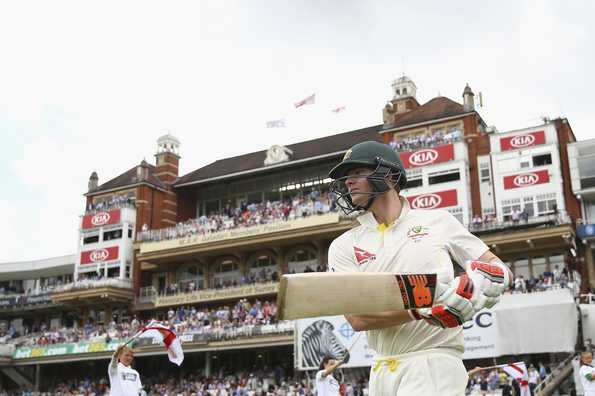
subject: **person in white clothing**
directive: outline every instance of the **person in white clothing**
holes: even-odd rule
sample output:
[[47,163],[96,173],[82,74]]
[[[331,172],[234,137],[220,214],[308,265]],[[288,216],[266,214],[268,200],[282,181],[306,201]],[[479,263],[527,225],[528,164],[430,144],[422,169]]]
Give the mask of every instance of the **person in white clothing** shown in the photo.
[[110,396],[136,396],[143,395],[146,393],[143,391],[139,373],[131,367],[134,356],[133,350],[126,346],[122,345],[117,348],[112,357],[108,367],[108,372],[110,383]]
[[[347,151],[341,163],[332,169],[329,174],[333,181],[331,189],[337,198],[337,203],[346,213],[363,212],[358,218],[360,225],[346,232],[333,241],[329,248],[328,259],[329,271],[352,272],[437,273],[433,306],[430,306],[432,290],[425,277],[414,289],[420,298],[415,309],[360,315],[345,315],[355,331],[366,330],[369,345],[379,354],[371,367],[369,395],[464,396],[468,376],[462,361],[463,341],[462,324],[472,318],[480,309],[493,307],[499,300],[500,296],[512,283],[512,273],[488,248],[481,240],[473,235],[448,212],[440,209],[428,210],[411,209],[407,200],[400,196],[400,192],[406,185],[405,170],[397,153],[388,146],[378,142],[368,141],[356,145]],[[461,267],[462,275],[456,276],[453,261]]]
[[592,365],[593,357],[591,352],[583,352],[581,355],[581,366],[579,372],[581,382],[584,392],[584,396],[595,396],[595,369]]
[[339,389],[340,389],[339,382],[334,378],[333,373],[344,361],[339,360],[335,360],[330,356],[326,355],[322,360],[318,371],[315,378],[316,386],[317,396],[340,396]]

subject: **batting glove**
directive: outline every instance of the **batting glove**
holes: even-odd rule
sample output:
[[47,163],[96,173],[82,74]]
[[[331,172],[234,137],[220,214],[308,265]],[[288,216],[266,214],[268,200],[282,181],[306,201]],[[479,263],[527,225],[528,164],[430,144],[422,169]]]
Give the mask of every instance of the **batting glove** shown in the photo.
[[471,278],[475,287],[485,298],[480,298],[474,299],[474,308],[476,312],[484,308],[491,308],[496,305],[504,291],[508,289],[512,284],[513,280],[513,275],[509,268],[504,264],[500,262],[492,262],[488,263],[477,261],[467,261],[465,265],[467,275]]
[[475,292],[473,281],[465,274],[457,277],[448,285],[438,283],[436,293],[438,296],[435,301],[434,306],[430,308],[424,308],[416,310],[410,310],[412,317],[418,320],[422,319],[432,325],[444,328],[451,328],[460,326],[465,322],[471,319],[476,312],[474,308],[474,299],[480,299],[482,296]]

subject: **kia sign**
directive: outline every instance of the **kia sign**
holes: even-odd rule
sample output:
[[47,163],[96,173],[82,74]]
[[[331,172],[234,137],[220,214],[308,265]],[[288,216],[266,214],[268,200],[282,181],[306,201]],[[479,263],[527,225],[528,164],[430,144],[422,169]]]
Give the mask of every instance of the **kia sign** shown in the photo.
[[404,152],[399,154],[405,168],[411,168],[423,166],[438,163],[450,161],[454,160],[454,146],[451,144],[430,148],[421,149],[413,152]]
[[515,135],[501,138],[500,141],[500,146],[502,151],[512,150],[538,145],[545,144],[545,132],[543,131],[539,131]]
[[118,259],[119,251],[119,246],[112,246],[114,247],[100,248],[88,251],[84,251],[81,253],[81,257],[80,264],[88,264],[99,263],[109,261],[113,261]]
[[549,175],[548,170],[542,170],[538,171],[519,174],[515,175],[507,176],[503,178],[504,185],[504,189],[510,189],[527,187],[539,184],[548,183],[550,179],[549,180]]
[[98,227],[109,225],[116,224],[120,222],[121,212],[120,208],[115,210],[105,212],[104,211],[93,214],[86,215],[83,217],[82,226],[83,229]]
[[457,192],[455,189],[440,192],[429,193],[408,197],[407,198],[412,209],[430,209],[450,207],[458,205]]

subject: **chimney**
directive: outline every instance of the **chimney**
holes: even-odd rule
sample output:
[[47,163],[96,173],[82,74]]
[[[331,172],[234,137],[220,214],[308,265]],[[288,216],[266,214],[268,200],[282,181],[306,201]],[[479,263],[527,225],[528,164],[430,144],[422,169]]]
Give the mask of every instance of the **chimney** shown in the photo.
[[88,191],[90,192],[95,191],[98,187],[98,177],[97,172],[93,171],[89,179],[88,184]]
[[138,181],[143,181],[148,179],[148,175],[149,169],[148,163],[143,159],[141,163],[137,168],[137,172],[136,177]]
[[474,98],[474,94],[468,84],[466,84],[463,94],[463,106],[465,111],[474,111],[475,109]]

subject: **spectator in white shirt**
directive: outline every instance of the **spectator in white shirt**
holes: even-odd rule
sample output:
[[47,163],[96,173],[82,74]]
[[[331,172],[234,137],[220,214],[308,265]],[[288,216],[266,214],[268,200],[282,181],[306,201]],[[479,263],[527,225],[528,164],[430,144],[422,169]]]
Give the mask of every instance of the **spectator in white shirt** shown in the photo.
[[108,372],[110,383],[110,396],[138,396],[144,394],[139,373],[131,367],[134,356],[132,349],[123,345],[120,345],[113,355],[108,368]]

